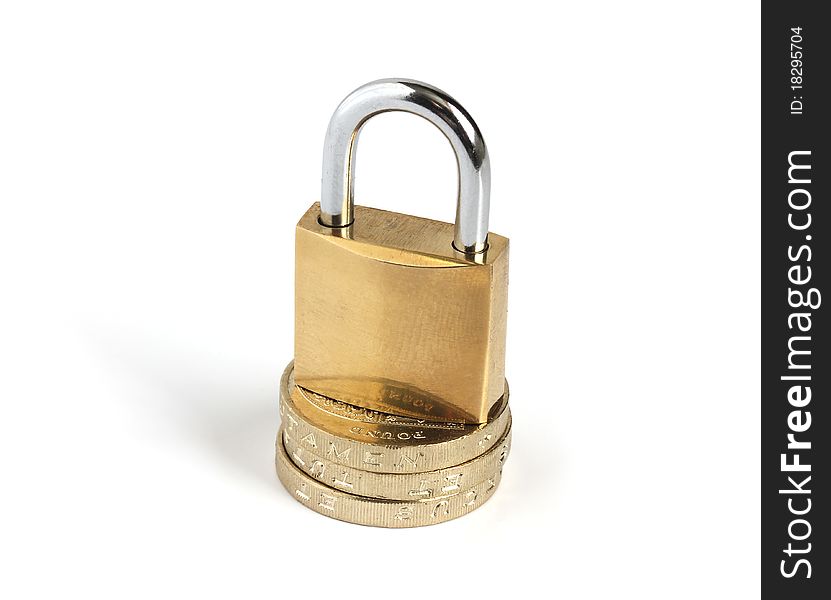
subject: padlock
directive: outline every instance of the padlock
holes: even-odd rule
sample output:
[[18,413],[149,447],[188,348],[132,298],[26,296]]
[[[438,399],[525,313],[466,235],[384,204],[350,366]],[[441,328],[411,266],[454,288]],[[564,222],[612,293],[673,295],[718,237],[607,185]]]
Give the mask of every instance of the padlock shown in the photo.
[[[422,82],[402,79],[385,79],[366,84],[343,99],[330,120],[324,146],[321,202],[312,204],[296,226],[295,315],[295,352],[294,375],[296,384],[323,396],[382,413],[415,417],[428,421],[485,423],[505,392],[505,352],[508,275],[508,239],[488,232],[490,168],[485,141],[470,115],[450,95]],[[353,205],[354,171],[358,136],[364,123],[375,114],[391,111],[409,112],[427,119],[445,135],[456,154],[459,182],[455,224]]]

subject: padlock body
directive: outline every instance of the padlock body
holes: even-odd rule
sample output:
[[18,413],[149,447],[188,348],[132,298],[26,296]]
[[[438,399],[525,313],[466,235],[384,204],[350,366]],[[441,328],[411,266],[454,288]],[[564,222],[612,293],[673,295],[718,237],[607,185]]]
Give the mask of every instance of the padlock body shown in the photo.
[[452,247],[454,225],[423,218],[357,206],[352,226],[339,229],[319,225],[319,204],[315,202],[299,221],[296,228],[295,315],[295,381],[299,386],[349,404],[386,413],[414,416],[431,421],[487,422],[488,414],[504,394],[508,269],[508,239],[490,232],[487,251],[472,262]]

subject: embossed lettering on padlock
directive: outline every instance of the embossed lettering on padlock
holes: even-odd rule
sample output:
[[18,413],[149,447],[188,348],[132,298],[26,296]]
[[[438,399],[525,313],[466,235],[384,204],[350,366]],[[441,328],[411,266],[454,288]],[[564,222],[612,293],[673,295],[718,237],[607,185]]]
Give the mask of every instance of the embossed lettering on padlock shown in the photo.
[[[504,357],[507,309],[508,239],[488,232],[490,178],[489,161],[484,139],[469,114],[452,97],[426,84],[407,80],[382,80],[362,86],[343,101],[331,118],[324,147],[322,196],[299,221],[296,232],[295,379],[298,386],[359,407],[439,421],[485,422],[505,391]],[[364,123],[374,115],[389,111],[411,112],[430,121],[446,136],[455,152],[460,176],[455,225],[424,218],[353,205],[354,166],[359,133]]]

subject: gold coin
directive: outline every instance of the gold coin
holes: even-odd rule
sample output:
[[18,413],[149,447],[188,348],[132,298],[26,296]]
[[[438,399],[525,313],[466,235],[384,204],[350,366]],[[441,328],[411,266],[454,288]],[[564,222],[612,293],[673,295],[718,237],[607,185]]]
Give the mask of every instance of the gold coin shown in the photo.
[[393,500],[370,498],[349,493],[327,486],[298,468],[289,457],[280,437],[278,437],[276,462],[278,477],[290,494],[299,502],[314,511],[332,518],[352,523],[374,526],[396,528],[423,526],[444,522],[464,515],[479,507],[492,496],[501,479],[501,466],[482,482],[462,492],[441,498],[414,500]]
[[357,469],[337,462],[336,458],[331,459],[314,453],[317,448],[307,448],[302,441],[283,429],[282,438],[286,451],[297,468],[326,485],[352,494],[376,498],[399,500],[412,500],[438,498],[462,492],[484,481],[502,467],[510,451],[511,435],[511,424],[509,420],[505,431],[497,443],[479,457],[455,466],[434,471],[409,473],[382,473]]
[[471,460],[481,455],[495,445],[505,431],[510,417],[507,382],[504,398],[496,405],[493,416],[487,423],[478,425],[455,422],[435,422],[383,413],[347,404],[295,386],[293,376],[293,363],[289,363],[282,377],[280,387],[280,413],[285,430],[304,447],[319,456],[356,469],[381,473],[408,473],[431,471],[452,467]]

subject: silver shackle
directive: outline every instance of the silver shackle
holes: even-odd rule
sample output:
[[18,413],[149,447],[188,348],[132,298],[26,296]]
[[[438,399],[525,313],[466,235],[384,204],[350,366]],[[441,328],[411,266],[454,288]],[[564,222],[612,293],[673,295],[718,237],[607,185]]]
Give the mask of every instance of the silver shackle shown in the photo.
[[472,118],[459,103],[443,91],[422,82],[404,79],[382,79],[364,85],[354,91],[342,101],[330,119],[324,143],[320,223],[329,227],[344,227],[352,224],[354,217],[354,175],[358,137],[365,122],[377,114],[392,111],[404,111],[423,117],[437,127],[449,141],[456,155],[458,170],[458,192],[454,239],[453,244],[456,250],[469,254],[483,252],[487,247],[490,189],[490,165],[486,146],[481,133]]

